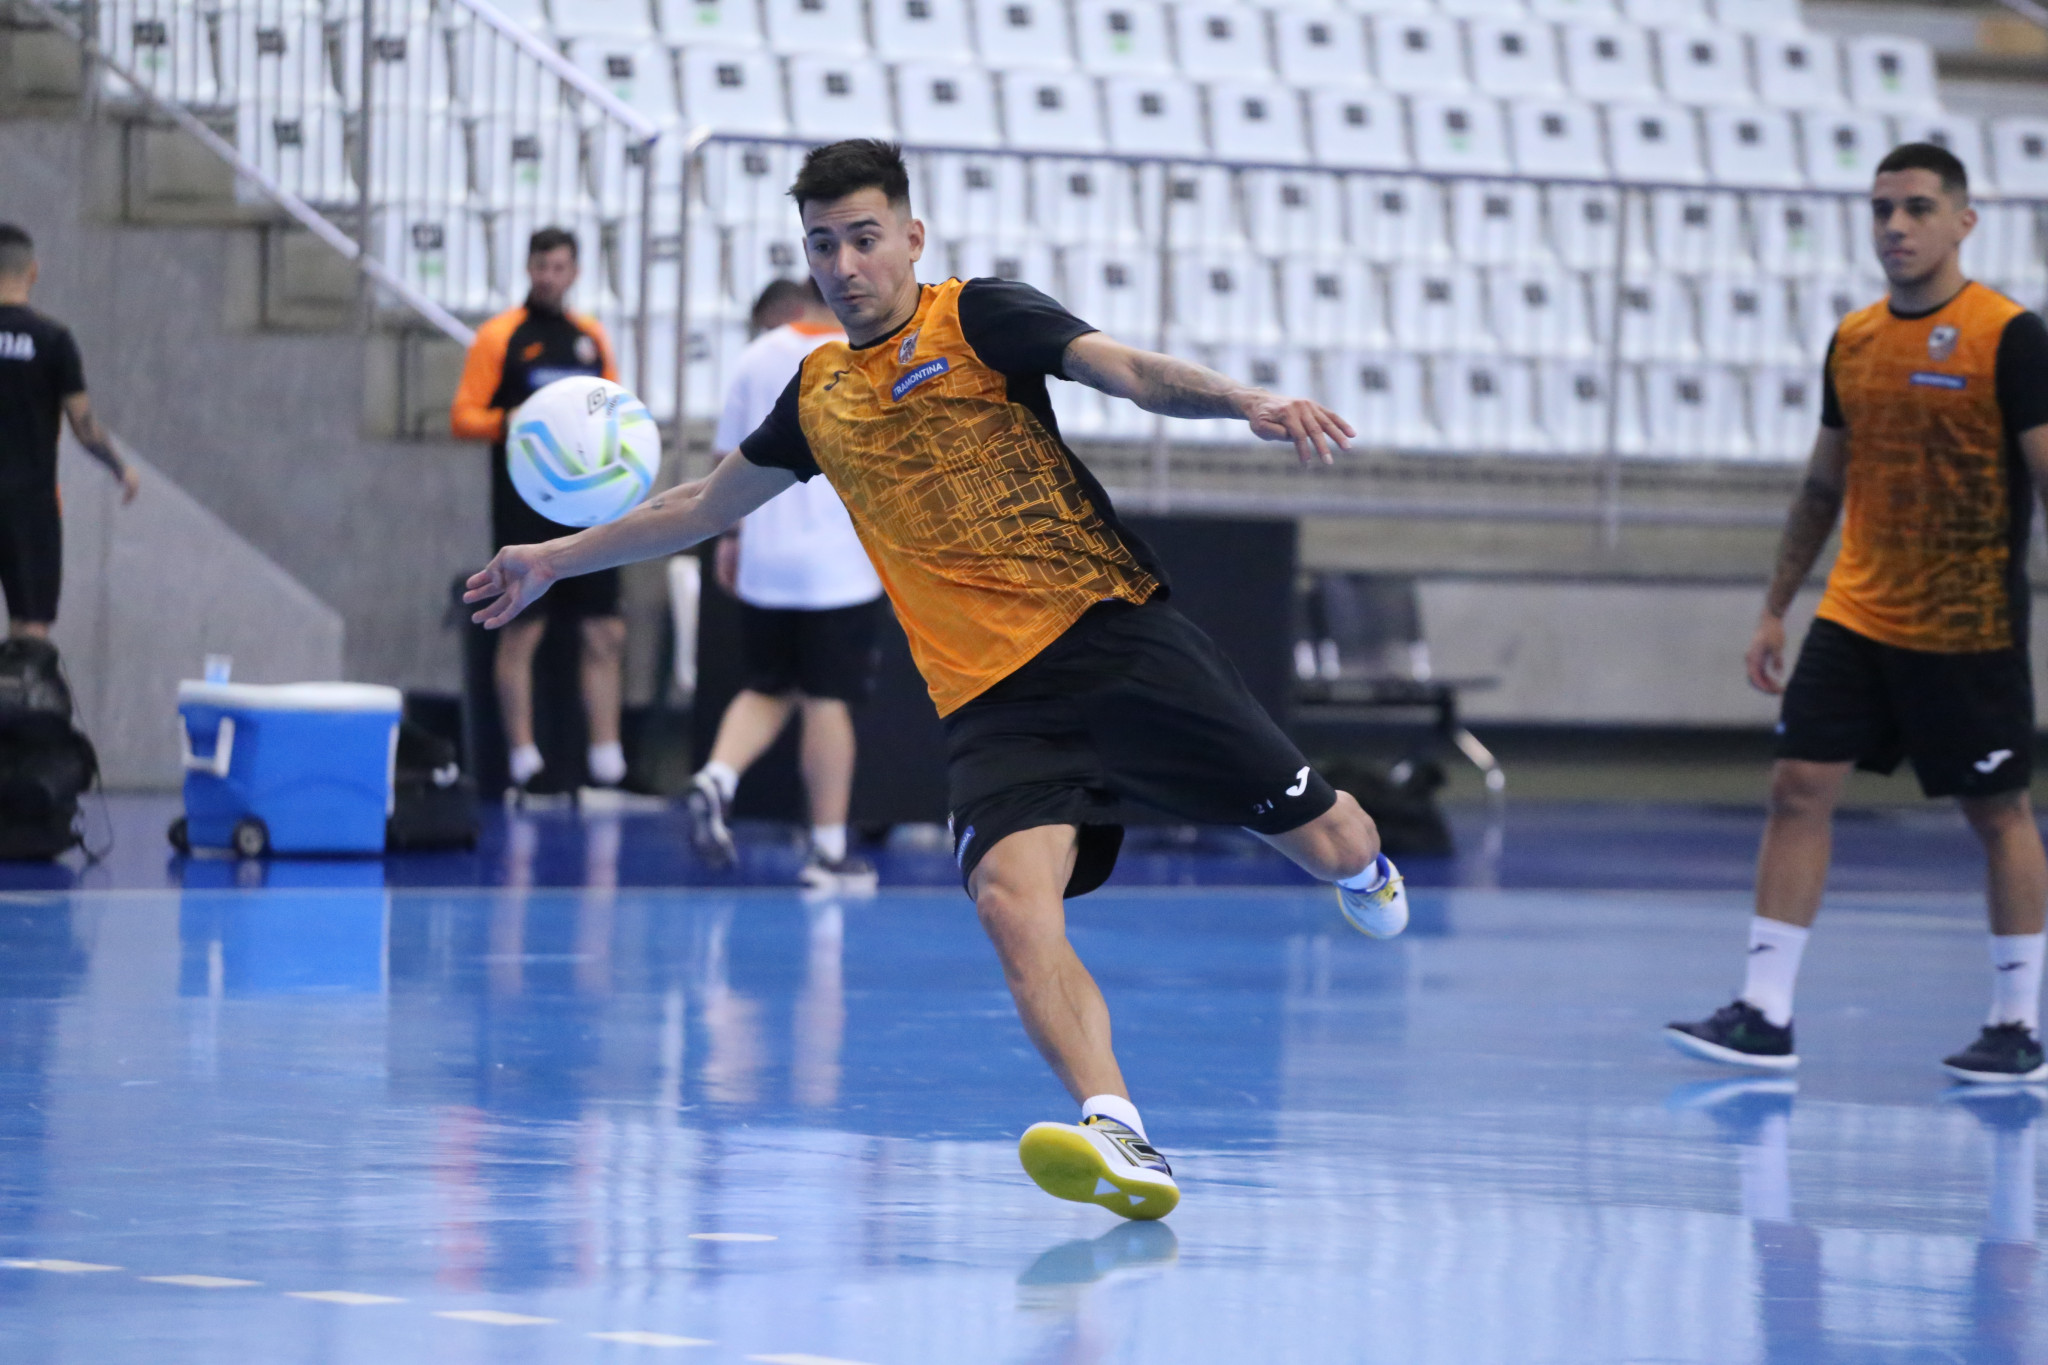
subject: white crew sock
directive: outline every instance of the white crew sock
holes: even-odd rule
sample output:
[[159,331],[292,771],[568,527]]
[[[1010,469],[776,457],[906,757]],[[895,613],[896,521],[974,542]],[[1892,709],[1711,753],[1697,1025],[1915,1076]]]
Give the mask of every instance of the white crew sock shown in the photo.
[[590,778],[598,786],[617,786],[625,779],[627,766],[622,746],[619,742],[590,745],[587,757]]
[[1808,929],[1760,916],[1752,918],[1746,981],[1740,997],[1759,1010],[1772,1025],[1783,1027],[1790,1023],[1793,1007],[1793,994],[1802,954],[1810,933]]
[[1142,1120],[1134,1104],[1126,1098],[1108,1094],[1102,1094],[1085,1099],[1081,1108],[1081,1116],[1084,1123],[1090,1116],[1099,1116],[1117,1121],[1129,1128],[1142,1140],[1148,1140]]
[[1339,880],[1336,884],[1346,889],[1364,893],[1376,891],[1386,884],[1392,872],[1392,864],[1382,855],[1378,855],[1362,871],[1349,878]]
[[2045,934],[2037,933],[2029,935],[1992,935],[1989,940],[1993,979],[1992,1004],[1988,1024],[2019,1022],[2038,1035]]
[[721,761],[714,760],[705,764],[698,774],[711,780],[719,792],[722,799],[729,802],[733,799],[740,775],[735,769]]
[[842,823],[831,825],[813,825],[811,829],[811,842],[813,850],[826,862],[835,863],[842,861],[846,857],[847,837],[847,826]]
[[510,753],[508,763],[511,779],[515,785],[525,785],[544,768],[544,758],[536,745],[530,743],[517,746]]

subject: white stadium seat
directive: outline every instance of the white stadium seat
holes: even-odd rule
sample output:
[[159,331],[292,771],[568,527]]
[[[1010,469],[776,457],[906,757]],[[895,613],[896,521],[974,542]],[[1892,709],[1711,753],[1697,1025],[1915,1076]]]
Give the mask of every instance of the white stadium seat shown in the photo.
[[1876,165],[1891,147],[1890,127],[1882,116],[1865,112],[1839,111],[1816,111],[1800,116],[1801,141],[1807,175],[1815,188],[1865,192],[1870,187]]
[[1438,0],[1438,7],[1445,13],[1464,18],[1490,17],[1501,18],[1527,18],[1528,10],[1524,0]]
[[896,134],[885,70],[878,64],[864,58],[819,54],[806,54],[790,58],[787,67],[793,129],[798,135],[827,140],[857,137],[893,138]]
[[1239,341],[1267,344],[1280,340],[1281,331],[1269,263],[1250,252],[1198,247],[1173,250],[1171,268],[1174,327],[1177,336],[1205,343]]
[[1296,0],[1301,4],[1309,8],[1338,9],[1347,7],[1363,15],[1389,15],[1423,13],[1434,13],[1438,8],[1434,0]]
[[1093,80],[1072,71],[1042,70],[1007,70],[999,75],[1006,136],[1011,147],[1029,151],[1089,153],[1106,149],[1097,90]]
[[754,0],[655,0],[655,10],[662,36],[673,45],[708,44],[726,48],[759,46],[763,41],[758,7]]
[[1441,447],[1442,440],[1428,414],[1426,382],[1420,356],[1347,350],[1324,357],[1324,370],[1329,404],[1358,432],[1353,449],[1382,450],[1427,450]]
[[1584,100],[1651,102],[1660,98],[1648,33],[1639,27],[1622,23],[1573,22],[1560,25],[1566,77],[1571,90]]
[[1622,13],[1630,22],[1651,28],[1670,27],[1700,29],[1712,28],[1715,22],[1704,0],[1621,0]]
[[1399,97],[1385,92],[1313,88],[1306,93],[1309,133],[1314,160],[1320,165],[1336,169],[1403,170],[1413,167],[1403,107]]
[[494,208],[530,208],[541,214],[574,205],[580,200],[580,130],[568,116],[555,115],[544,118],[494,117],[477,121],[475,160],[472,167],[477,194],[484,204]]
[[1458,21],[1442,14],[1372,15],[1371,24],[1375,69],[1379,85],[1390,90],[1415,93],[1444,93],[1462,91],[1469,88]]
[[[536,34],[546,34],[551,31],[553,22],[544,0],[502,0],[493,6],[499,15],[517,27]],[[361,0],[341,0],[341,3],[324,5],[329,18],[339,17],[359,20],[362,13]],[[393,7],[403,13],[408,7],[401,1]]]
[[1706,358],[1736,364],[1786,364],[1801,358],[1792,321],[1789,290],[1784,279],[1751,273],[1736,275],[1711,275],[1699,280],[1701,339]]
[[[447,106],[458,90],[444,28],[423,24],[378,34],[373,38],[369,66],[369,103],[376,107],[400,106],[410,108]],[[529,115],[541,112],[539,97],[544,88],[550,111],[559,92],[559,81],[521,60],[520,113]],[[353,103],[354,92],[360,89],[362,74],[361,30],[360,26],[342,31],[344,102]],[[472,108],[482,113],[501,108],[505,95],[501,82],[488,92],[483,87],[489,83],[470,77],[463,83]],[[510,57],[510,42],[493,38],[492,47]],[[500,70],[510,71],[511,61],[500,62]]]
[[223,86],[222,97],[237,101],[246,115],[254,103],[266,111],[297,107],[337,93],[329,74],[322,15],[297,0],[252,0],[220,14],[219,80]]
[[774,279],[803,279],[807,274],[800,237],[764,224],[731,229],[732,299],[736,316],[744,316],[764,288]]
[[1509,100],[1506,105],[1514,167],[1520,174],[1546,179],[1606,179],[1609,172],[1595,106],[1566,97]]
[[1073,66],[1071,27],[1065,0],[975,0],[976,37],[982,63],[995,70],[1068,70]]
[[1893,137],[1895,144],[1918,141],[1930,142],[1948,149],[1964,163],[1973,193],[1993,192],[1999,188],[1988,151],[1983,124],[1976,117],[1946,112],[1902,115],[1893,120]]
[[1131,74],[1164,75],[1175,71],[1165,6],[1158,0],[1077,0],[1074,10],[1075,51],[1082,69],[1101,74]]
[[963,279],[987,277],[1021,281],[1055,297],[1059,291],[1053,249],[1048,242],[1010,237],[975,236],[962,239],[958,245],[958,274]]
[[1594,354],[1585,280],[1579,273],[1543,265],[1511,265],[1496,267],[1487,275],[1488,310],[1493,331],[1508,354],[1548,358],[1578,358]]
[[1449,242],[1441,187],[1426,179],[1412,176],[1355,174],[1344,179],[1352,248],[1374,261],[1394,263],[1436,263],[1449,259]]
[[577,38],[568,44],[568,54],[575,65],[595,83],[657,127],[675,124],[680,119],[674,64],[669,48],[653,40],[631,40],[602,35]]
[[1551,185],[1545,188],[1551,242],[1562,263],[1579,270],[1615,270],[1618,250],[1628,249],[1630,269],[1648,265],[1651,261],[1647,210],[1640,199],[1630,199],[1632,220],[1626,244],[1621,239],[1622,200],[1615,190],[1606,186]]
[[1296,171],[1251,170],[1244,173],[1242,187],[1251,239],[1259,249],[1281,257],[1294,252],[1318,253],[1343,251],[1346,247],[1342,185],[1335,173],[1308,170]]
[[928,204],[920,207],[934,227],[950,236],[961,238],[1030,236],[1029,195],[1026,163],[1022,157],[999,154],[933,154],[926,163]]
[[1996,283],[2032,308],[2040,302],[2040,284],[2048,278],[2048,262],[2044,262],[2036,205],[2022,202],[1979,201],[1975,205],[1980,219],[1963,246],[1963,269],[1972,277]]
[[1453,255],[1463,262],[1485,265],[1548,260],[1551,254],[1543,232],[1541,195],[1538,185],[1531,181],[1462,179],[1452,183],[1450,203]]
[[1495,340],[1485,324],[1481,275],[1476,267],[1446,263],[1414,265],[1389,272],[1389,317],[1392,334],[1403,349],[1425,352],[1486,353],[1496,349]]
[[478,312],[492,303],[491,259],[483,215],[464,207],[447,205],[417,206],[393,203],[373,212],[371,237],[378,259],[415,289],[455,312]]
[[1800,351],[1809,364],[1819,367],[1841,318],[1848,313],[1862,308],[1885,296],[1886,286],[1881,276],[1845,272],[1837,275],[1797,280],[1794,285],[1794,317]]
[[1722,27],[1755,34],[1777,34],[1797,36],[1806,32],[1798,0],[1713,0],[1714,18]]
[[[1610,380],[1609,368],[1605,360],[1554,360],[1543,363],[1538,370],[1540,416],[1554,454],[1588,457],[1604,454],[1610,437],[1607,392]],[[1635,453],[1641,446],[1639,403],[1624,402],[1624,419],[1619,425],[1620,446],[1624,453]],[[1627,370],[1622,372],[1625,393],[1632,393],[1636,376]],[[1626,417],[1636,419],[1632,428]]]
[[1994,118],[1990,126],[1990,139],[1997,184],[2003,192],[2016,195],[2048,196],[2048,119],[2036,116]]
[[[1314,363],[1311,353],[1302,347],[1275,343],[1232,344],[1212,347],[1210,362],[1213,368],[1228,376],[1274,392],[1291,395],[1309,395],[1316,391],[1313,373]],[[1233,442],[1250,443],[1257,441],[1245,423],[1234,421],[1224,424]]]
[[1272,15],[1277,70],[1284,80],[1298,86],[1366,86],[1370,79],[1365,26],[1361,15],[1320,5],[1301,4],[1275,9]]
[[703,150],[703,175],[699,185],[701,208],[713,222],[731,225],[761,223],[789,224],[795,207],[786,193],[796,174],[799,150],[784,144],[721,141],[708,144]]
[[966,7],[957,0],[870,0],[876,54],[890,61],[925,61],[967,63],[975,60],[974,48],[970,38]]
[[[345,109],[336,97],[264,107],[253,102],[237,106],[236,146],[287,191],[315,205],[357,205],[360,197],[345,154]],[[262,193],[252,185],[247,188],[252,199],[260,199]],[[458,203],[463,196],[458,193],[452,196]]]
[[1659,191],[1650,196],[1651,232],[1654,258],[1666,270],[1707,271],[1742,268],[1750,264],[1739,198],[1731,193],[1708,191]]
[[1300,94],[1287,87],[1263,81],[1213,80],[1206,87],[1212,153],[1221,160],[1258,163],[1306,164],[1310,158]]
[[1686,184],[1702,182],[1706,179],[1694,113],[1676,105],[1615,103],[1605,109],[1611,163],[1615,177],[1619,180]]
[[1557,23],[1568,21],[1581,21],[1610,22],[1619,18],[1620,12],[1617,0],[1530,0],[1529,10],[1537,18]]
[[1848,39],[1844,50],[1850,96],[1858,108],[1890,112],[1931,112],[1939,108],[1932,53],[1926,42],[1897,36],[1861,36]]
[[1716,107],[1703,110],[1708,165],[1713,182],[1724,185],[1784,189],[1799,188],[1805,184],[1792,117],[1781,109]]
[[1555,33],[1550,23],[1519,17],[1474,17],[1467,24],[1473,82],[1479,90],[1499,96],[1549,96],[1561,94],[1564,89]]
[[1384,299],[1378,276],[1372,266],[1356,255],[1316,255],[1296,252],[1279,258],[1280,296],[1289,339],[1310,346],[1381,350],[1390,344]]
[[1788,276],[1830,275],[1849,270],[1848,248],[1849,238],[1845,233],[1843,200],[1834,197],[1809,195],[1759,195],[1751,197],[1749,207],[1758,265],[1765,272]]
[[683,51],[680,69],[680,90],[685,123],[697,127],[715,127],[724,132],[780,137],[790,130],[783,97],[782,76],[776,57],[758,50],[691,47]]
[[1054,242],[1069,243],[1133,244],[1141,235],[1131,171],[1126,165],[1113,161],[1038,157],[1028,164],[1037,230]]
[[647,0],[560,0],[554,7],[552,30],[557,39],[602,35],[616,39],[651,40],[657,37]]
[[1268,46],[1266,15],[1253,6],[1220,0],[1183,0],[1175,6],[1173,17],[1178,65],[1183,74],[1197,78],[1227,78],[1254,80],[1270,75],[1273,66]]
[[[97,8],[100,47],[110,59],[136,75],[145,89],[166,100],[189,105],[212,106],[221,103],[222,92],[214,63],[206,15],[194,0],[135,0],[132,5],[102,5]],[[104,88],[113,99],[128,99],[131,94],[125,82],[108,72]]]
[[1754,100],[1744,39],[1733,32],[1666,26],[1654,32],[1661,86],[1667,100],[1694,105],[1747,105]]
[[1066,285],[1069,305],[1078,316],[1116,338],[1144,348],[1161,345],[1160,270],[1158,254],[1147,248],[1092,245],[1070,249],[1066,254]]
[[1409,102],[1417,168],[1438,173],[1485,175],[1504,175],[1511,169],[1500,105],[1488,96],[1416,95]]
[[1110,150],[1127,154],[1190,157],[1203,157],[1209,152],[1203,134],[1200,97],[1195,85],[1171,76],[1114,76],[1103,80],[1103,96]]
[[1823,380],[1815,367],[1806,364],[1757,368],[1749,377],[1750,407],[1754,437],[1754,453],[1757,458],[1803,463],[1810,455],[1820,423]]
[[1440,356],[1431,358],[1430,367],[1437,419],[1447,448],[1465,454],[1532,454],[1545,452],[1549,444],[1537,420],[1534,365],[1526,360],[1488,356]]
[[1214,164],[1164,164],[1150,161],[1137,167],[1138,211],[1142,234],[1147,240],[1168,242],[1176,247],[1187,245],[1239,247],[1246,242],[1238,207],[1235,177],[1227,167]]
[[1736,372],[1720,365],[1646,365],[1643,374],[1649,453],[1658,458],[1701,459],[1742,459],[1753,453],[1745,419],[1741,380]]
[[1846,101],[1842,82],[1840,45],[1834,38],[1823,35],[1794,32],[1755,35],[1753,43],[1759,97],[1764,104],[1787,109],[1829,109],[1841,107]]
[[1625,280],[1616,294],[1612,275],[1598,271],[1591,276],[1591,317],[1597,344],[1606,345],[1617,308],[1620,322],[1620,354],[1624,359],[1642,361],[1690,361],[1699,356],[1693,295],[1683,277],[1668,270]]
[[767,38],[777,52],[784,54],[866,55],[868,48],[862,0],[762,0]]
[[937,61],[900,63],[894,70],[898,123],[908,141],[967,147],[996,147],[1004,144],[991,74],[977,66]]

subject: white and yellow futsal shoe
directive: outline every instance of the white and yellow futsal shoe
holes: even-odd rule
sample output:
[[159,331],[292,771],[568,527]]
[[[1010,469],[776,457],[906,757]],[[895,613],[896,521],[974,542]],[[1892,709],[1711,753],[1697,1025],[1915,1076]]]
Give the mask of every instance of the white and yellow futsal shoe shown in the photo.
[[1020,1139],[1019,1158],[1025,1170],[1039,1187],[1057,1198],[1094,1204],[1133,1220],[1153,1220],[1166,1216],[1178,1205],[1179,1189],[1165,1158],[1123,1122],[1093,1114],[1079,1124],[1043,1122],[1032,1125]]
[[1398,936],[1408,926],[1409,906],[1403,877],[1384,854],[1379,854],[1374,865],[1384,880],[1376,890],[1356,891],[1340,885],[1336,887],[1340,910],[1347,922],[1360,932],[1371,938],[1382,939]]

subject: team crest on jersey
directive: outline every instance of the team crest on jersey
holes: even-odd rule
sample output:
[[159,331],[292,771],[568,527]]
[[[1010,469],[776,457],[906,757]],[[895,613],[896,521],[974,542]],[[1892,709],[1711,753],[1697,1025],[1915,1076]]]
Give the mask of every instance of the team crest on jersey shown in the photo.
[[1943,324],[1933,328],[1928,336],[1927,347],[1929,358],[1936,362],[1944,361],[1952,355],[1959,340],[1959,329],[1953,325]]
[[589,335],[579,335],[574,344],[574,352],[578,362],[586,365],[595,364],[598,358],[598,349],[594,340]]
[[912,330],[900,343],[897,352],[897,364],[906,365],[910,363],[915,353],[920,334],[920,330]]

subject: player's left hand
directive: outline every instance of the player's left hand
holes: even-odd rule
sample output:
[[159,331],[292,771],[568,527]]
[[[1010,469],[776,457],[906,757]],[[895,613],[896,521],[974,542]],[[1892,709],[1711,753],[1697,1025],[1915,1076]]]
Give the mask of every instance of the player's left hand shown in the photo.
[[130,464],[124,466],[118,478],[118,482],[121,489],[121,499],[123,507],[133,503],[140,490],[141,483],[138,471]]
[[1349,449],[1349,439],[1357,434],[1341,416],[1311,400],[1260,393],[1247,407],[1245,414],[1254,434],[1264,441],[1292,441],[1302,465],[1334,464],[1334,450]]
[[546,561],[542,545],[524,545],[503,547],[486,567],[468,579],[463,601],[470,604],[489,601],[489,605],[473,613],[472,620],[488,629],[498,629],[512,620],[548,590],[556,577]]

